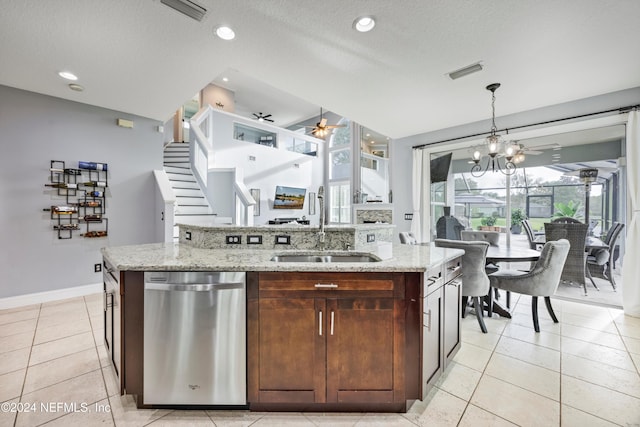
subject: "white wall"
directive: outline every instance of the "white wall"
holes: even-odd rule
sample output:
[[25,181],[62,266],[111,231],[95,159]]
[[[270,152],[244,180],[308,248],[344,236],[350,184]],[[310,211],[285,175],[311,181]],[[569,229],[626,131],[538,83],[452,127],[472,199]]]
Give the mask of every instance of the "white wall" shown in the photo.
[[[155,221],[160,219],[154,214],[155,192],[152,170],[162,168],[162,134],[156,129],[161,122],[7,87],[0,86],[0,256],[0,298],[88,285],[102,282],[101,273],[94,273],[94,264],[101,263],[100,247],[154,242],[155,237]],[[41,210],[59,202],[53,191],[43,186],[49,179],[50,160],[64,160],[68,167],[76,167],[79,160],[109,163],[106,216],[109,220],[109,237],[88,239],[79,236],[80,232],[74,232],[71,240],[59,240],[50,220],[50,214]],[[135,121],[133,129],[118,127],[115,122],[119,118]]]
[[[318,153],[317,157],[297,153],[233,139],[233,123],[237,121],[250,126],[252,121],[222,112],[214,115],[213,124],[213,150],[215,167],[224,168],[238,168],[244,176],[244,182],[248,189],[256,188],[260,190],[260,216],[254,217],[254,225],[266,224],[269,220],[279,217],[293,217],[300,218],[305,215],[312,223],[318,225],[319,217],[319,210],[317,205],[315,215],[309,215],[309,192],[317,193],[318,187],[323,184],[324,170],[324,143],[319,142]],[[302,210],[273,209],[273,201],[277,185],[303,188],[307,188],[307,196]],[[222,206],[217,206],[215,202],[213,207],[214,212],[225,212],[226,208]],[[273,127],[273,132],[278,132],[280,128]],[[212,188],[218,187],[214,182]],[[256,160],[250,160],[251,155]]]
[[[394,222],[397,226],[397,231],[409,231],[411,221],[404,221],[404,213],[412,213],[411,189],[412,169],[412,146],[427,144],[437,141],[490,131],[491,124],[489,120],[476,122],[423,134],[416,135],[392,141],[391,166],[391,177],[394,207]],[[633,105],[640,103],[640,87],[546,107],[506,116],[496,118],[496,122],[499,129],[508,128],[512,129],[519,126],[586,114]],[[447,142],[438,147],[446,150]]]

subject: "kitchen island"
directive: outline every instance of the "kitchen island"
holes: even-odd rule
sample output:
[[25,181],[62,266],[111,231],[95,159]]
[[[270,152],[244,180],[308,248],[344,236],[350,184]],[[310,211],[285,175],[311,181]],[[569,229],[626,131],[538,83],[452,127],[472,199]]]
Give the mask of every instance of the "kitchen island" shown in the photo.
[[105,312],[105,320],[112,319],[111,326],[105,324],[105,341],[120,381],[120,392],[135,395],[138,407],[155,407],[144,402],[144,271],[207,271],[246,272],[247,296],[247,405],[252,410],[300,411],[406,411],[407,402],[423,398],[460,346],[460,258],[463,251],[416,245],[394,245],[392,258],[371,262],[279,262],[272,259],[286,255],[367,255],[362,251],[250,249],[233,250],[200,248],[184,243],[172,244],[153,244],[104,248],[105,278],[105,302],[111,294],[111,313]]

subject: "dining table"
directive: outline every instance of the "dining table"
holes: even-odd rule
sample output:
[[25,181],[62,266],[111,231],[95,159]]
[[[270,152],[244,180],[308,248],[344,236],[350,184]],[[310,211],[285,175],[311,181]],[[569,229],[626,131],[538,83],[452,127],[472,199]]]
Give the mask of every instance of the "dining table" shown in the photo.
[[[594,236],[587,236],[585,240],[585,251],[589,252],[590,251],[596,249],[609,249],[609,246],[601,239]],[[544,244],[546,241],[546,236],[542,235],[541,236],[537,236],[534,240],[535,243],[540,244]]]

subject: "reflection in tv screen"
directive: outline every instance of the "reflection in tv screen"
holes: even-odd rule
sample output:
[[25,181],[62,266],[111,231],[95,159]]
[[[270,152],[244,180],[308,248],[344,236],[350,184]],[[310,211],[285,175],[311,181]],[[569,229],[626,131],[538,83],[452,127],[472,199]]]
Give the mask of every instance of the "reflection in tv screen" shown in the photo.
[[303,209],[304,201],[306,193],[306,188],[300,188],[281,186],[277,186],[274,201],[274,209]]

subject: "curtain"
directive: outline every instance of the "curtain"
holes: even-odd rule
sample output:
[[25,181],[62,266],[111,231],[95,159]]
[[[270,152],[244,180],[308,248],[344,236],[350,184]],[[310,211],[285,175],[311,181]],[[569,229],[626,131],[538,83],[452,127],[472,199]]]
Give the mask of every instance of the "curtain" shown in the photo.
[[640,317],[640,287],[638,279],[640,275],[640,264],[638,260],[640,253],[640,124],[639,111],[630,111],[626,128],[626,163],[628,196],[627,201],[630,214],[627,220],[625,253],[622,265],[622,281],[623,287],[622,292],[623,306],[625,314],[636,317]]
[[411,226],[411,230],[419,243],[431,242],[430,216],[431,210],[430,173],[430,158],[431,154],[428,150],[420,149],[413,149],[413,156],[412,193],[412,203],[413,213]]
[[423,189],[422,180],[423,173],[422,150],[418,149],[413,149],[412,190],[412,208],[413,212],[412,214],[411,231],[419,243],[422,242],[421,235],[422,237],[421,219],[420,217],[422,201],[422,193]]

